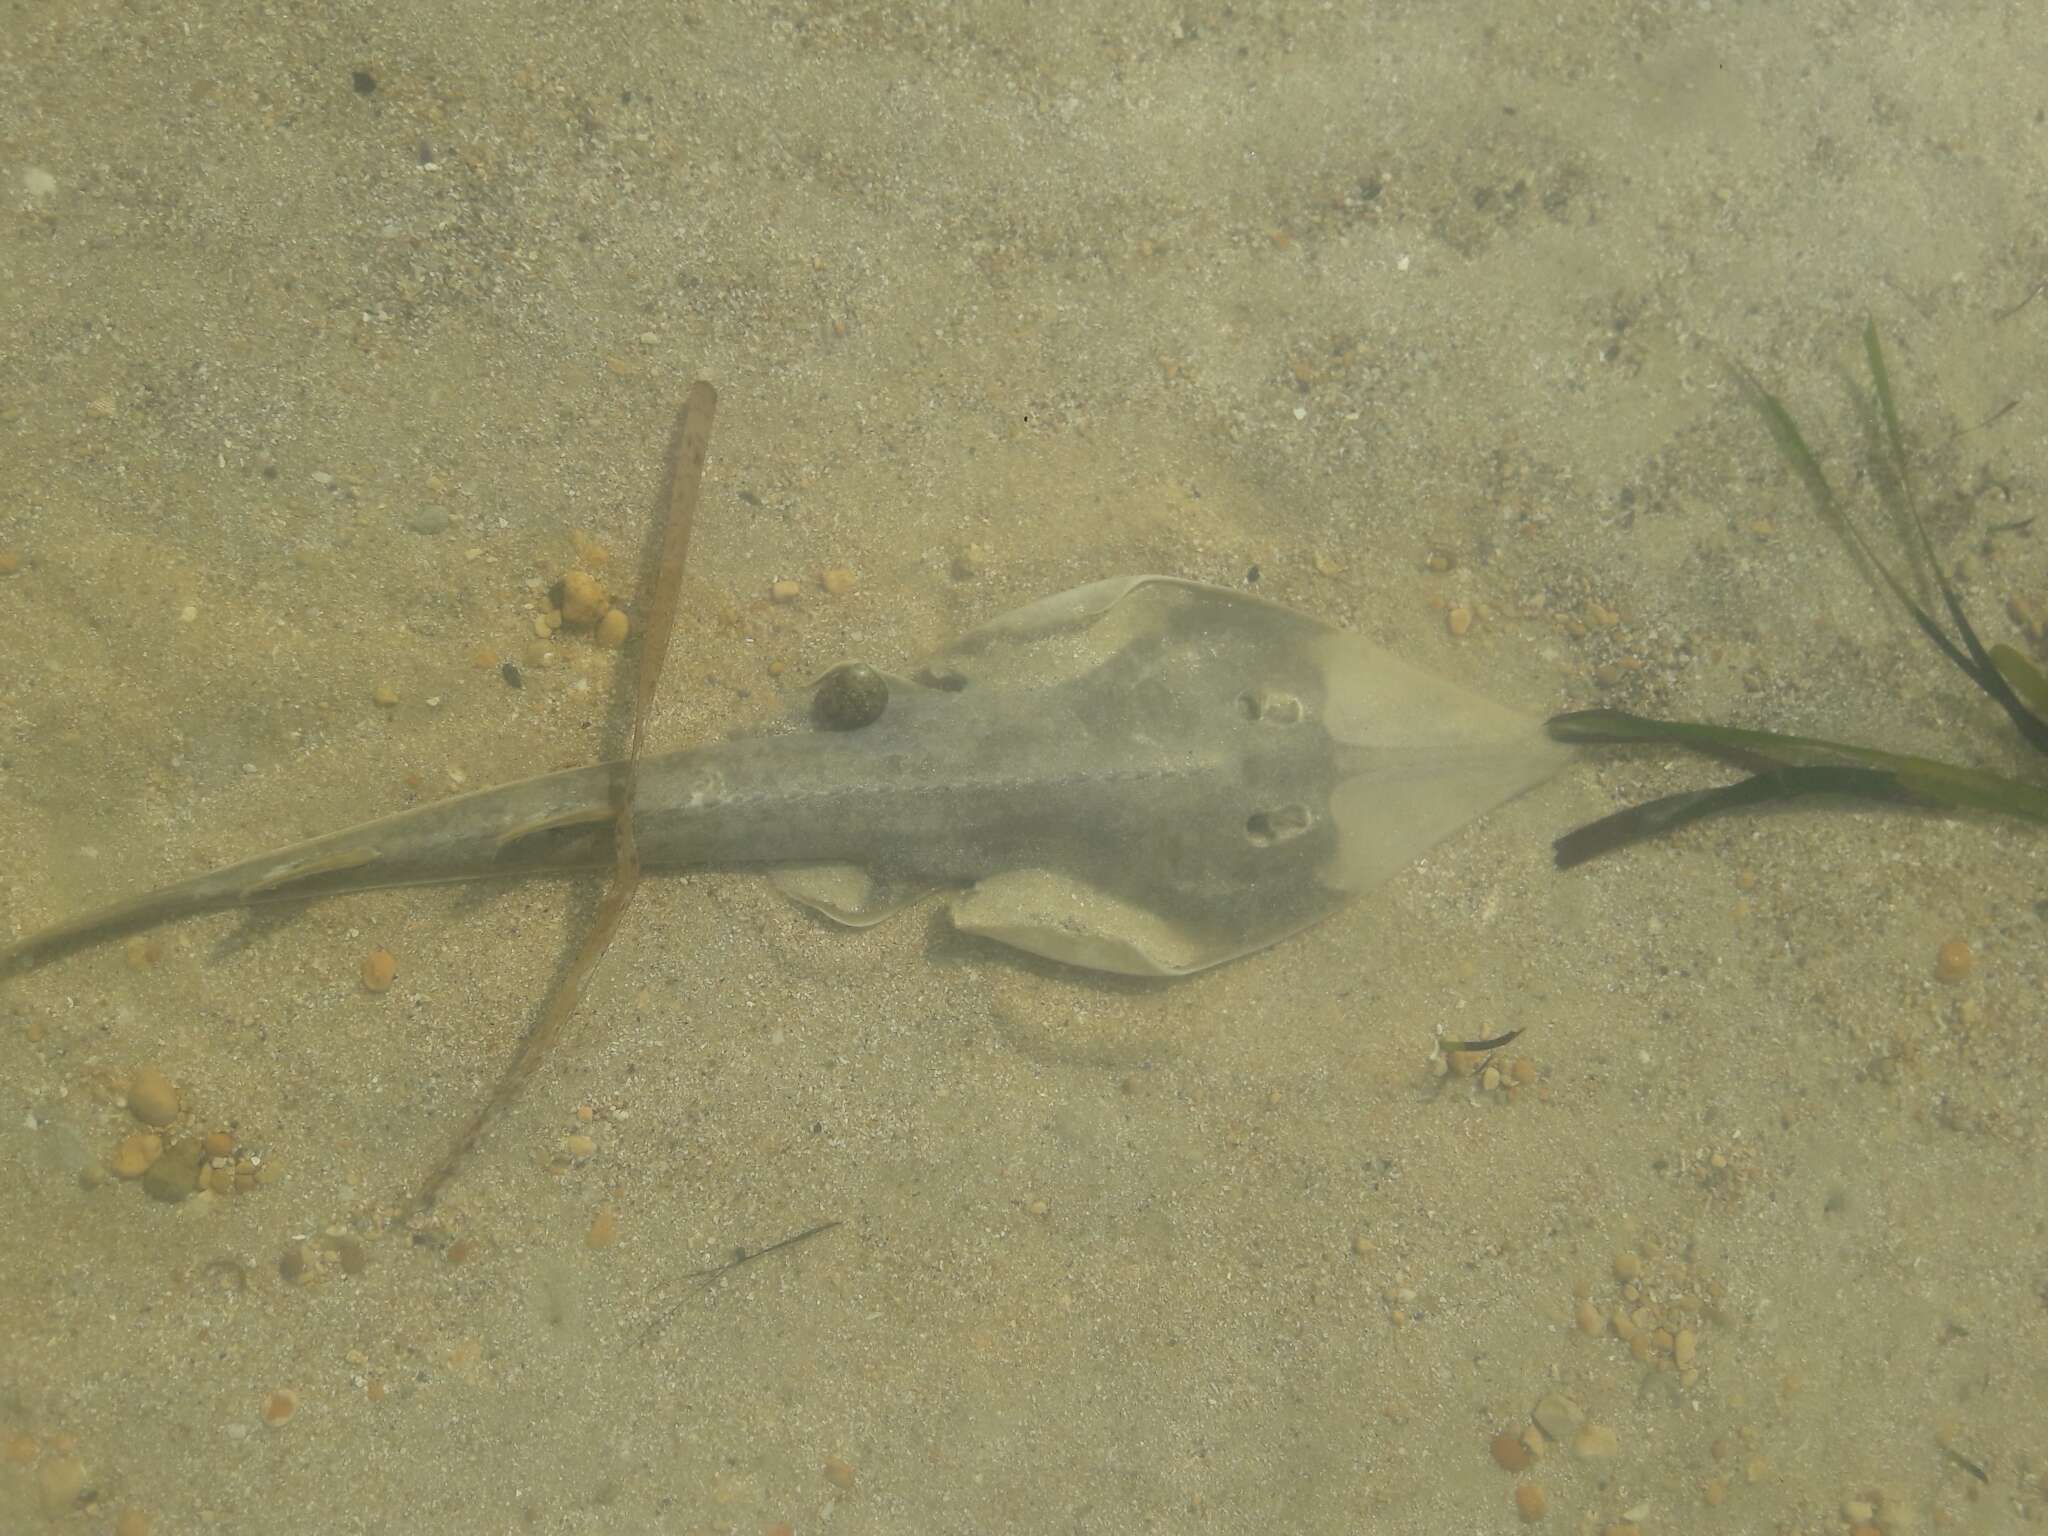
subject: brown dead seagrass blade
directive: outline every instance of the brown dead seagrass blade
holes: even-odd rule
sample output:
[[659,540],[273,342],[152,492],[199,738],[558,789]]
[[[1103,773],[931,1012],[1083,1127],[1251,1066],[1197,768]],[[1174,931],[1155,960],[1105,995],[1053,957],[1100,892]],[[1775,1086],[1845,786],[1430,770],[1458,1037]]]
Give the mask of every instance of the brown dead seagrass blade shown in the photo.
[[716,392],[707,382],[694,383],[678,416],[669,449],[662,514],[663,528],[646,628],[641,641],[630,744],[616,792],[614,875],[587,936],[546,1000],[514,1058],[484,1105],[475,1113],[409,1203],[408,1216],[429,1210],[490,1127],[519,1096],[556,1044],[576,1010],[587,983],[606,954],[637,891],[641,873],[632,820],[638,761],[642,755],[647,717],[658,687],[672,634],[682,578],[716,406]]

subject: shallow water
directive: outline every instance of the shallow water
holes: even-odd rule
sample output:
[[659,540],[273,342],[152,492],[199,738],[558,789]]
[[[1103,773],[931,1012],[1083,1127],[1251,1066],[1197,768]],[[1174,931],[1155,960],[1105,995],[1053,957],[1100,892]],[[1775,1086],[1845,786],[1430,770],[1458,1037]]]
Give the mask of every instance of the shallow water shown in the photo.
[[[846,654],[896,666],[992,613],[1105,574],[1146,569],[1243,586],[1349,625],[1420,665],[1536,713],[1596,701],[2024,765],[1809,515],[1725,373],[1738,360],[1780,392],[1849,488],[1862,430],[1842,391],[1866,312],[1884,328],[1932,530],[1988,637],[2048,605],[2036,502],[2048,455],[2035,407],[2048,298],[1998,320],[2039,282],[2041,33],[2021,6],[1830,10],[1454,7],[610,9],[460,3],[413,22],[345,9],[297,21],[174,7],[24,12],[0,62],[0,548],[22,559],[0,582],[0,926],[16,932],[159,880],[452,791],[594,759],[618,741],[614,656],[530,626],[581,529],[629,586],[675,405],[701,375],[722,404],[656,742],[714,736]],[[1559,877],[1549,838],[1624,801],[1713,778],[1693,764],[1622,754],[1569,770],[1302,937],[1188,982],[1092,979],[959,939],[922,911],[858,935],[827,928],[752,879],[650,883],[563,1054],[492,1134],[418,1241],[389,1217],[497,1076],[596,898],[592,885],[352,897],[252,931],[225,917],[166,931],[158,957],[80,956],[1,990],[0,1525],[30,1528],[76,1484],[98,1530],[135,1508],[162,1530],[720,1530],[1499,1530],[1538,1484],[1555,1527],[1840,1529],[1871,1504],[1889,1529],[2007,1530],[2042,1505],[2041,1126],[2044,842],[2029,830],[1859,810],[1726,822]],[[253,1192],[165,1204],[98,1172],[135,1127],[118,1092],[147,1063],[180,1085],[186,1133],[222,1129],[273,1173]],[[1611,1431],[1511,1475],[1488,1452],[1553,1392]],[[1433,1074],[1433,1040],[1522,1027],[1515,1097]],[[688,1274],[833,1219],[839,1228],[700,1284]],[[1599,1322],[1646,1307],[1643,1348],[1577,1328],[1582,1296]],[[1936,950],[1960,936],[1976,955],[1962,983],[1936,980]],[[388,993],[359,984],[371,948],[399,958]]]

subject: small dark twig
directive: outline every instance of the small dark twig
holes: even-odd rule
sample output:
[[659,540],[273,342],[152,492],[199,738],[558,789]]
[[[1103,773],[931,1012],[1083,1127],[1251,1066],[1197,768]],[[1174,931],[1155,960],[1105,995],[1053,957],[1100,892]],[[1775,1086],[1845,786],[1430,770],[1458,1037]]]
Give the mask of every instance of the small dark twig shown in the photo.
[[[725,1263],[693,1271],[683,1277],[687,1281],[706,1286],[731,1271],[762,1258],[794,1247],[838,1228],[844,1224],[841,1219],[834,1219],[811,1227],[758,1249],[736,1248],[734,1257]],[[680,1301],[667,1309],[645,1332],[644,1339],[650,1342],[665,1332],[682,1306]]]
[[1488,1039],[1475,1041],[1464,1041],[1440,1039],[1439,1046],[1446,1053],[1472,1053],[1494,1051],[1503,1048],[1518,1038],[1524,1031],[1518,1028]]
[[1944,1456],[1980,1482],[1988,1484],[1990,1480],[1988,1473],[1982,1466],[1961,1454],[1948,1445],[1937,1441],[1937,1445]]
[[1994,311],[1992,317],[1994,321],[2001,322],[2018,314],[2048,287],[2048,283],[2037,282],[2022,299],[2005,309]]
[[835,1219],[814,1226],[762,1248],[750,1251],[742,1247],[736,1249],[734,1258],[722,1264],[690,1272],[685,1278],[690,1280],[709,1281],[747,1264],[774,1253],[790,1248],[831,1231],[843,1225],[843,1220]]

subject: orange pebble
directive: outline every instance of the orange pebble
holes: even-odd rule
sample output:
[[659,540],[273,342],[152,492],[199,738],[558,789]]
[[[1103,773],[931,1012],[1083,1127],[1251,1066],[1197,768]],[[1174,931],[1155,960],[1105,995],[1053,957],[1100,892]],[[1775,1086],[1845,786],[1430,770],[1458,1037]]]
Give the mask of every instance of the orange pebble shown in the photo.
[[1935,974],[1939,981],[1950,984],[1959,983],[1968,977],[1974,965],[1974,954],[1968,943],[1960,938],[1952,938],[1941,945],[1936,955]]
[[382,948],[371,951],[364,959],[361,970],[361,979],[365,988],[374,993],[381,993],[391,988],[397,973],[397,964],[394,954]]
[[602,585],[586,572],[573,568],[566,573],[559,584],[560,608],[564,623],[585,628],[597,624],[609,607],[607,595]]

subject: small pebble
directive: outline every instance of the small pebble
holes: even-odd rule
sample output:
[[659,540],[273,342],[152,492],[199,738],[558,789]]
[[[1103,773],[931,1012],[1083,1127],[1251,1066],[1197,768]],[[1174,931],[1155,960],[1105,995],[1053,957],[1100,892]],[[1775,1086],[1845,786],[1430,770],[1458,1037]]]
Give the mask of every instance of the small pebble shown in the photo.
[[1461,637],[1467,634],[1472,626],[1473,614],[1469,607],[1459,605],[1451,608],[1446,615],[1447,628],[1453,636]]
[[202,1158],[201,1142],[189,1138],[168,1146],[143,1174],[141,1182],[143,1188],[152,1198],[169,1203],[179,1203],[197,1192]]
[[1677,1363],[1681,1368],[1689,1368],[1696,1360],[1697,1337],[1693,1329],[1681,1328],[1674,1337],[1674,1356]]
[[609,610],[598,623],[594,635],[597,644],[608,649],[617,649],[623,646],[629,632],[630,620],[625,611],[616,607]]
[[798,582],[788,579],[781,579],[771,583],[770,594],[772,601],[785,604],[795,602],[800,594],[801,588]]
[[618,1219],[615,1211],[609,1206],[599,1209],[593,1218],[584,1238],[586,1248],[600,1250],[610,1247],[616,1242],[618,1234]]
[[445,531],[449,525],[450,515],[444,507],[428,504],[414,509],[406,518],[406,526],[413,532],[424,535],[436,535]]
[[609,600],[603,587],[596,579],[580,569],[570,569],[559,582],[559,608],[563,622],[585,627],[597,624],[609,609]]
[[1605,1321],[1599,1309],[1588,1299],[1580,1299],[1576,1312],[1576,1324],[1581,1332],[1589,1336],[1599,1336],[1605,1328]]
[[1546,1395],[1538,1402],[1532,1415],[1535,1424],[1551,1439],[1560,1441],[1568,1439],[1584,1421],[1584,1411],[1571,1399],[1561,1394],[1552,1393]]
[[819,584],[827,594],[835,597],[849,595],[856,589],[857,581],[854,571],[848,567],[841,566],[823,569],[819,576]]
[[387,684],[380,684],[374,690],[371,697],[374,704],[381,708],[393,708],[399,703],[399,695],[395,688]]
[[1641,1261],[1633,1252],[1623,1251],[1615,1255],[1612,1262],[1612,1271],[1616,1279],[1625,1282],[1639,1279],[1641,1272]]
[[1968,977],[1974,965],[1974,955],[1968,943],[1960,938],[1952,938],[1941,945],[1936,956],[1935,973],[1937,980],[1949,984],[1959,983]]
[[45,1515],[53,1520],[72,1512],[84,1487],[86,1474],[82,1461],[75,1456],[60,1456],[44,1462],[38,1470],[37,1480],[39,1501]]
[[1548,1505],[1547,1494],[1541,1485],[1524,1483],[1517,1486],[1513,1499],[1522,1522],[1532,1524],[1540,1521],[1546,1516]]
[[299,1401],[298,1394],[289,1388],[273,1391],[265,1397],[261,1411],[264,1422],[272,1428],[283,1426],[296,1412]]
[[128,1086],[128,1106],[132,1115],[147,1126],[162,1127],[168,1125],[177,1117],[180,1100],[177,1088],[161,1070],[152,1065],[143,1067],[135,1073]]
[[1490,1444],[1490,1453],[1496,1464],[1508,1472],[1514,1473],[1526,1470],[1534,1461],[1532,1454],[1518,1437],[1507,1431],[1494,1436]]
[[370,992],[381,993],[389,989],[394,982],[397,972],[397,963],[395,957],[389,950],[379,948],[371,951],[364,959],[361,969],[362,985]]
[[1581,1427],[1572,1439],[1572,1450],[1576,1456],[1586,1459],[1599,1459],[1610,1458],[1618,1454],[1618,1436],[1611,1427],[1588,1422]]
[[823,1474],[826,1480],[842,1490],[850,1490],[854,1487],[856,1479],[855,1469],[850,1462],[838,1456],[828,1456],[823,1465]]
[[113,1526],[114,1536],[150,1536],[152,1519],[145,1511],[132,1507],[121,1510]]
[[126,1180],[140,1179],[162,1153],[162,1139],[154,1133],[138,1132],[125,1137],[118,1145],[109,1163],[110,1169],[116,1177]]

